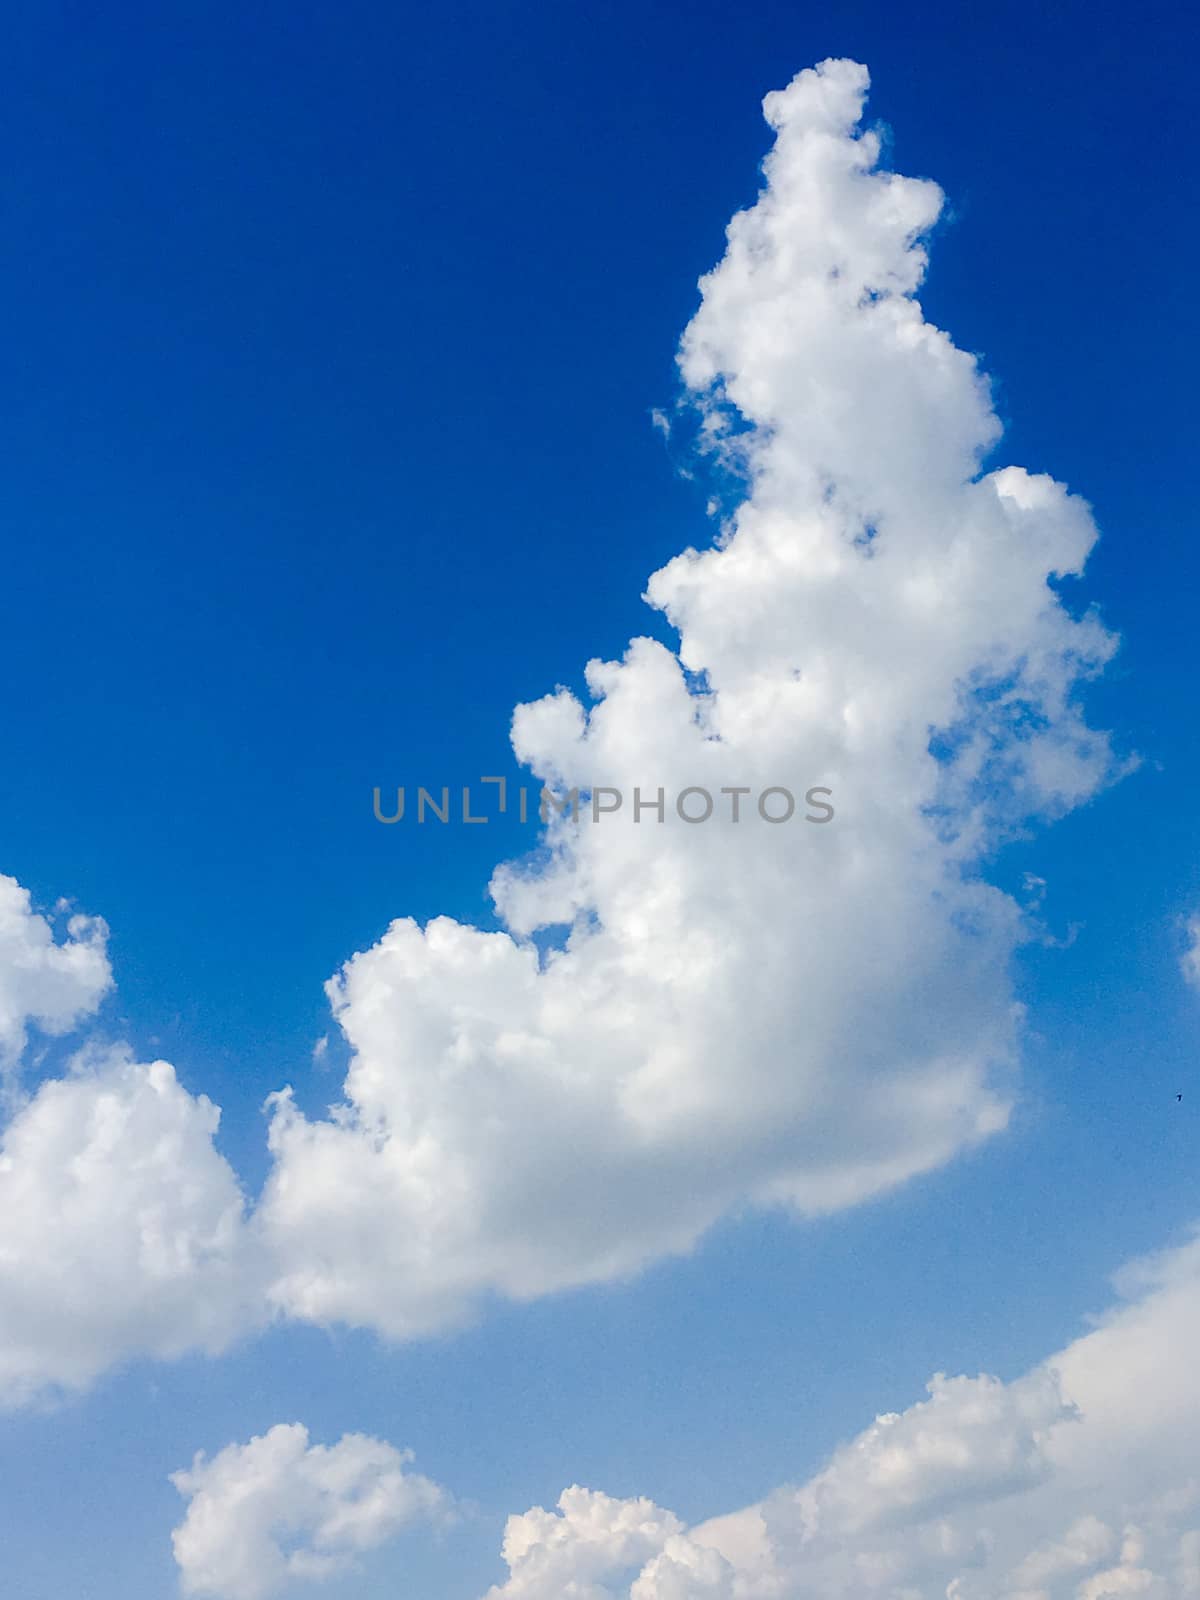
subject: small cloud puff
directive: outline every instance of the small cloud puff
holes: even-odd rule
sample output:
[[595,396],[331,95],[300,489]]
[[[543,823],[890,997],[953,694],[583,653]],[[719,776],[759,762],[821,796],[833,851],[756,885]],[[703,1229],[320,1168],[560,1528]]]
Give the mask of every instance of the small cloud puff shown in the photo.
[[352,1568],[357,1557],[384,1544],[410,1523],[446,1518],[451,1510],[448,1497],[434,1482],[408,1469],[413,1456],[381,1440],[349,1433],[333,1446],[312,1445],[304,1425],[280,1424],[243,1445],[231,1444],[210,1459],[198,1453],[190,1469],[175,1473],[170,1480],[188,1502],[186,1516],[172,1538],[184,1593],[219,1600],[266,1600],[295,1581],[325,1579]]

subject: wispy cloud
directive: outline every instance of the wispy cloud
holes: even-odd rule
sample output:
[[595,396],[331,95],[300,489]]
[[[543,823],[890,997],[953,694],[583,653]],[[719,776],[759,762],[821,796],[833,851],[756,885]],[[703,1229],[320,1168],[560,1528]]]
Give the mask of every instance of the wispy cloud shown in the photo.
[[1195,913],[1185,919],[1184,929],[1185,937],[1185,947],[1180,960],[1182,971],[1189,984],[1200,989],[1200,913]]

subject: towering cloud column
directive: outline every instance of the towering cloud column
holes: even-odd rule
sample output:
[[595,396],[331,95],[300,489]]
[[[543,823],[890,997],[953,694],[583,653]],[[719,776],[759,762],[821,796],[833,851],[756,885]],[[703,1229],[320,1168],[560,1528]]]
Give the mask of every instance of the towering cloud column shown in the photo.
[[[708,549],[685,551],[650,579],[646,596],[678,629],[678,650],[636,638],[621,661],[588,663],[589,705],[560,690],[515,712],[515,751],[545,783],[617,790],[626,800],[597,824],[553,816],[538,857],[499,869],[492,888],[508,932],[401,919],[330,984],[331,1001],[354,1054],[334,1118],[311,1122],[281,1095],[270,1132],[275,1164],[258,1220],[278,1266],[270,1297],[287,1314],[411,1335],[454,1322],[488,1291],[521,1298],[614,1276],[691,1245],[720,1214],[748,1202],[814,1214],[849,1205],[935,1167],[1005,1126],[1019,1039],[1007,963],[1023,932],[1020,908],[980,876],[979,861],[1009,830],[1080,804],[1115,772],[1108,740],[1085,726],[1075,693],[1109,659],[1114,641],[1093,616],[1072,617],[1052,581],[1080,571],[1096,534],[1087,506],[1054,481],[1013,467],[981,474],[1000,431],[976,362],[925,320],[916,297],[942,196],[935,185],[878,170],[879,137],[859,129],[868,79],[862,66],[832,60],[764,102],[775,136],[758,202],[731,221],[725,257],[701,283],[701,304],[682,341],[679,367],[705,443],[742,498]],[[633,792],[808,790],[832,790],[837,816],[826,826],[767,822],[752,798],[735,824],[727,794],[703,826],[632,807]],[[530,935],[561,925],[565,937],[542,959]]]

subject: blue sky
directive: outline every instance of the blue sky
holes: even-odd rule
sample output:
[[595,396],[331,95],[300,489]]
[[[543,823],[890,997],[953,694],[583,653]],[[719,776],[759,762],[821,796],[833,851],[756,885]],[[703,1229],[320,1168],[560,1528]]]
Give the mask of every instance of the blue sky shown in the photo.
[[1178,1241],[1195,1216],[1197,996],[1181,978],[1182,920],[1200,904],[1190,409],[1196,211],[1188,143],[1195,24],[1175,7],[1101,16],[1078,5],[976,12],[780,5],[304,7],[23,9],[11,21],[1,201],[7,334],[4,383],[1,867],[48,907],[62,894],[107,920],[115,984],[92,1034],[174,1062],[184,1087],[224,1108],[218,1145],[253,1196],[268,1172],[262,1101],[286,1082],[310,1118],[338,1098],[346,1057],[321,986],[400,915],[499,926],[486,892],[492,867],[530,842],[516,826],[382,829],[370,816],[371,785],[457,783],[518,768],[507,741],[512,708],[563,685],[582,696],[585,661],[619,656],[632,635],[675,636],[639,598],[652,571],[713,532],[704,512],[716,471],[650,422],[678,399],[675,350],[734,211],[753,202],[769,140],[760,98],[831,54],[866,61],[888,169],[937,180],[947,196],[921,304],[993,377],[1004,437],[987,463],[1049,472],[1090,501],[1102,536],[1083,578],[1060,585],[1073,612],[1097,604],[1121,651],[1085,697],[1090,721],[1143,760],[1138,772],[987,859],[986,876],[1006,889],[1044,877],[1047,942],[1018,952],[1013,991],[1027,1009],[1020,1095],[1008,1131],[902,1187],[817,1222],[734,1210],[686,1258],[657,1262],[636,1278],[486,1308],[466,1327],[396,1347],[368,1330],[278,1325],[216,1359],[136,1360],[65,1402],[0,1418],[0,1539],[8,1594],[105,1600],[175,1592],[169,1533],[182,1508],[166,1474],[281,1422],[303,1420],[316,1440],[358,1430],[415,1449],[418,1467],[470,1505],[453,1530],[407,1534],[328,1586],[347,1600],[474,1597],[501,1580],[500,1522],[577,1482],[654,1500],[696,1523],[807,1475],[876,1414],[912,1405],[931,1372],[990,1372],[1009,1382],[1076,1336],[1122,1262]]

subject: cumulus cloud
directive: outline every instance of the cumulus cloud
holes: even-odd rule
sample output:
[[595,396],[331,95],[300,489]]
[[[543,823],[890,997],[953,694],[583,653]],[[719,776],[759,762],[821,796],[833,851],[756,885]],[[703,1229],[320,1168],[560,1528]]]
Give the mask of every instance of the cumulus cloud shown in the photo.
[[212,1144],[220,1113],[205,1097],[189,1095],[166,1062],[142,1064],[119,1051],[81,1063],[71,1077],[45,1082],[11,1120],[0,1141],[0,1404],[15,1405],[50,1391],[85,1388],[102,1370],[140,1354],[172,1358],[193,1347],[215,1353],[258,1316],[262,1274],[254,1269],[243,1217],[243,1199],[233,1172]]
[[66,918],[65,938],[57,939],[51,921],[33,910],[31,896],[14,878],[0,874],[0,1075],[13,1073],[25,1048],[30,1023],[51,1035],[65,1034],[94,1012],[111,985],[111,972],[106,951],[108,928],[102,919],[75,913]]
[[[825,62],[764,103],[776,137],[758,202],[735,218],[681,346],[680,372],[707,446],[744,495],[711,548],[686,551],[650,578],[646,596],[678,630],[678,649],[635,638],[621,660],[587,664],[588,704],[561,689],[515,712],[513,748],[541,779],[569,790],[609,786],[626,798],[601,824],[554,816],[535,858],[500,868],[491,887],[505,931],[400,919],[327,986],[351,1054],[342,1100],[325,1120],[304,1115],[288,1091],[272,1098],[270,1177],[253,1217],[213,1142],[218,1110],[180,1087],[169,1065],[109,1056],[41,1089],[6,1128],[0,1178],[0,1400],[78,1385],[134,1354],[217,1348],[267,1314],[364,1325],[404,1338],[458,1322],[491,1292],[521,1299],[630,1273],[666,1253],[686,1251],[719,1216],[750,1204],[814,1215],[856,1203],[944,1163],[1005,1127],[1020,1037],[1007,965],[1024,929],[1019,905],[981,877],[980,857],[1011,831],[1080,803],[1118,770],[1106,738],[1085,726],[1077,692],[1114,649],[1098,620],[1064,607],[1054,579],[1081,570],[1096,533],[1087,507],[1050,478],[980,467],[999,430],[976,362],[925,320],[916,297],[942,196],[934,184],[880,171],[877,135],[860,130],[867,73],[850,62]],[[60,942],[13,880],[0,879],[0,1069],[20,1050],[29,1023],[61,1030],[93,1008],[110,982],[102,922],[74,917]],[[716,797],[704,826],[683,821],[674,803],[689,786]],[[767,822],[758,801],[772,790],[800,798],[790,821]]]
[[[1094,614],[1072,615],[1055,580],[1081,571],[1096,534],[1088,507],[1054,480],[1013,467],[980,471],[1000,431],[977,363],[924,317],[916,296],[942,197],[936,185],[880,170],[878,136],[860,127],[868,74],[844,60],[803,73],[764,103],[775,136],[758,202],[735,218],[681,346],[680,371],[707,447],[745,493],[713,547],[686,551],[650,578],[646,598],[678,629],[678,649],[635,638],[621,660],[587,664],[588,704],[562,689],[515,712],[513,748],[539,778],[568,790],[612,786],[625,802],[599,824],[554,816],[537,857],[497,871],[492,892],[506,931],[402,919],[330,983],[331,1004],[353,1052],[341,1102],[327,1121],[304,1116],[287,1093],[276,1100],[270,1137],[274,1164],[258,1220],[277,1266],[270,1299],[285,1314],[412,1336],[460,1319],[487,1292],[523,1298],[628,1273],[665,1253],[684,1251],[725,1211],[750,1203],[814,1215],[853,1204],[944,1163],[1005,1127],[1020,1034],[1007,965],[1024,928],[1018,905],[980,877],[980,855],[1016,829],[1080,804],[1118,770],[1107,739],[1085,725],[1077,694],[1115,647]],[[832,790],[834,821],[765,823],[756,804],[765,789]],[[691,785],[716,797],[715,815],[701,827],[679,819],[674,800]],[[546,957],[531,936],[556,927],[564,934]],[[633,818],[634,787],[664,809]]]
[[790,1600],[1102,1600],[1133,1594],[1168,1600],[1200,1595],[1200,1483],[1194,1442],[1200,1429],[1200,1377],[1190,1353],[1200,1346],[1200,1238],[1123,1274],[1118,1283],[1126,1296],[1088,1333],[1011,1385],[990,1377],[933,1378],[926,1398],[901,1413],[879,1417],[804,1484],[782,1488],[759,1504],[690,1529],[648,1500],[616,1501],[576,1486],[562,1497],[557,1515],[538,1509],[510,1519],[503,1547],[510,1580],[488,1592],[494,1600]]
[[563,1491],[556,1515],[538,1507],[507,1520],[502,1553],[512,1575],[506,1586],[489,1590],[489,1600],[502,1595],[514,1600],[551,1594],[587,1600],[604,1593],[593,1582],[619,1567],[640,1566],[663,1549],[684,1528],[680,1520],[644,1499],[619,1500],[575,1486]]
[[1070,1414],[1051,1375],[1040,1373],[1023,1384],[1006,1386],[993,1379],[935,1376],[928,1385],[929,1399],[900,1414],[883,1414],[795,1497],[795,1511],[805,1533],[841,1538],[897,1519],[908,1520],[917,1509],[923,1514],[1037,1482],[1047,1469],[1041,1449],[1048,1428]]
[[311,1445],[306,1427],[281,1424],[244,1445],[231,1444],[211,1459],[198,1453],[190,1469],[173,1474],[171,1481],[188,1502],[186,1517],[172,1537],[184,1593],[228,1600],[265,1600],[296,1581],[325,1579],[353,1566],[356,1557],[385,1543],[407,1524],[447,1516],[450,1502],[439,1486],[408,1468],[413,1456],[381,1440],[350,1433],[333,1446]]

